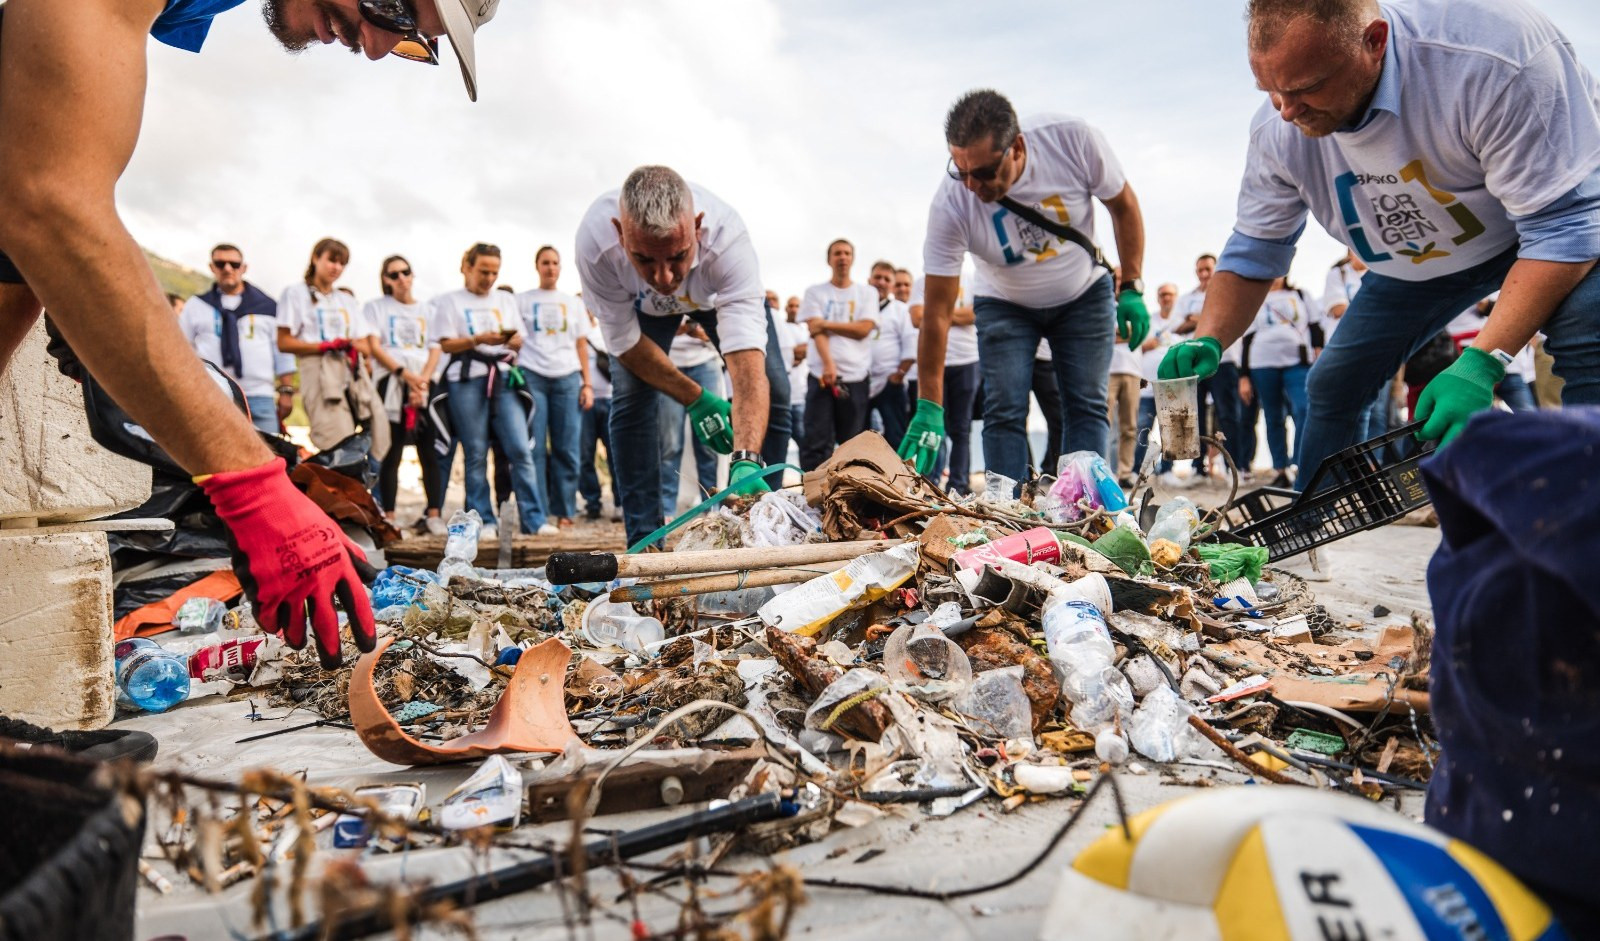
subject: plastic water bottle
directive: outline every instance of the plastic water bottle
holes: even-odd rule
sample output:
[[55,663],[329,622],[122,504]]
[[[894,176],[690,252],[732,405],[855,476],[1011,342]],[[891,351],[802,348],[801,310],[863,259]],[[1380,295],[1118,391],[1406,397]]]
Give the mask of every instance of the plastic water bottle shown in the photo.
[[1070,717],[1075,726],[1095,736],[1096,755],[1103,761],[1119,764],[1128,757],[1128,745],[1117,725],[1126,722],[1133,712],[1133,695],[1125,677],[1114,665],[1115,650],[1103,616],[1095,604],[1080,600],[1057,600],[1047,603],[1043,613],[1043,626],[1049,656],[1061,681],[1064,694],[1072,705]]
[[126,708],[151,712],[163,712],[186,699],[190,689],[190,677],[186,658],[162,648],[146,638],[131,638],[120,642],[115,646],[115,663],[118,704]]
[[448,523],[444,557],[437,570],[438,574],[447,578],[454,574],[469,578],[475,576],[475,563],[482,524],[481,519],[475,510],[457,510],[451,517]]

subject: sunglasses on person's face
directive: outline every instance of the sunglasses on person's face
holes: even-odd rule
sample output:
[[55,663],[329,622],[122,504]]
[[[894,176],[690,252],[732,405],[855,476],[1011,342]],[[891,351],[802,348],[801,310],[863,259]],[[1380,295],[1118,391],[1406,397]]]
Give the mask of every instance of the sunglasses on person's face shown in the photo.
[[242,268],[244,262],[232,260],[214,260],[211,263],[213,267],[219,270],[234,269]]
[[396,281],[403,277],[411,277],[413,273],[411,268],[393,270],[385,273],[385,277],[389,280]]
[[952,179],[964,183],[970,179],[979,183],[986,183],[994,181],[997,177],[1004,162],[1013,145],[1008,145],[993,165],[968,171],[963,171],[957,168],[952,157],[948,162],[947,173]]
[[409,0],[361,0],[358,11],[366,22],[381,30],[400,35],[403,39],[390,53],[405,59],[439,65],[437,39],[426,37],[418,29],[415,5]]

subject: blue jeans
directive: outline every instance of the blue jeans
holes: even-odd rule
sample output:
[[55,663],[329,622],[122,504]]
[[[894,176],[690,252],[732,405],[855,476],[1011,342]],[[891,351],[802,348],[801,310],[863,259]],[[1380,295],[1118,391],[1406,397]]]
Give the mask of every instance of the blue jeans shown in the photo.
[[[680,489],[680,471],[686,435],[687,409],[676,401],[663,397],[658,414],[661,445],[661,501],[663,517],[669,519],[675,517]],[[709,494],[717,489],[718,455],[695,435],[692,444],[697,472],[697,483],[702,492]],[[715,391],[721,387],[720,364],[715,359],[701,365],[682,369],[684,374],[705,388]]]
[[905,382],[898,383],[890,382],[871,400],[868,407],[878,415],[883,427],[883,434],[891,447],[898,449],[908,426],[908,405]]
[[[611,441],[619,445],[613,455],[612,470],[618,481],[628,542],[631,546],[662,525],[661,441],[658,414],[662,404],[670,401],[651,386],[631,373],[617,356],[612,359],[613,392],[610,425]],[[765,361],[770,400],[766,433],[762,446],[762,458],[769,465],[785,462],[791,430],[790,391],[785,366],[791,358],[780,347],[770,316]],[[664,351],[668,351],[683,317],[639,315],[642,340],[653,342]],[[720,347],[715,311],[703,311],[688,315],[705,328],[714,345]]]
[[[1266,436],[1274,470],[1283,471],[1293,464],[1300,466],[1303,475],[1305,465],[1299,465],[1300,446],[1307,417],[1307,403],[1306,382],[1310,366],[1283,367],[1251,367],[1250,379],[1266,420]],[[1292,416],[1295,428],[1293,446],[1288,444],[1285,419]]]
[[936,480],[946,468],[951,469],[947,489],[958,494],[970,494],[971,446],[971,433],[974,406],[980,383],[980,363],[957,366],[946,366],[943,371],[945,439],[931,476]]
[[1049,308],[1029,308],[991,297],[976,297],[975,306],[980,362],[985,383],[983,443],[988,469],[1017,480],[1025,479],[1029,453],[1026,429],[1029,395],[1034,361],[1041,338],[1049,341],[1063,410],[1063,454],[1079,451],[1104,452],[1108,435],[1107,390],[1115,326],[1115,310],[1110,276],[1100,277],[1075,300]]
[[580,409],[578,403],[582,382],[581,374],[577,372],[559,378],[548,378],[523,369],[535,407],[528,423],[535,479],[539,486],[541,505],[549,516],[570,519],[576,516],[575,492],[579,474]]
[[[1149,443],[1149,437],[1156,420],[1156,408],[1153,396],[1142,396],[1139,401],[1136,442],[1134,460],[1134,474],[1141,473]],[[1154,473],[1163,474],[1172,470],[1172,461],[1160,457]]]
[[[1199,395],[1200,409],[1199,424],[1202,435],[1220,432],[1225,440],[1225,450],[1242,471],[1246,465],[1241,462],[1241,439],[1245,432],[1240,426],[1244,407],[1238,391],[1239,367],[1232,362],[1222,362],[1211,379],[1200,382]],[[1209,429],[1205,398],[1209,392],[1216,418],[1216,429]],[[1201,471],[1205,466],[1203,457],[1194,461],[1195,470]],[[1253,426],[1249,431],[1253,435]]]
[[805,407],[803,403],[790,405],[791,423],[791,437],[797,452],[803,445]]
[[[1405,282],[1369,271],[1338,330],[1309,373],[1307,388],[1309,411],[1303,443],[1300,479],[1308,481],[1324,458],[1356,442],[1366,406],[1414,352],[1459,313],[1499,288],[1516,258],[1515,247],[1473,268],[1424,282]],[[1565,299],[1542,328],[1547,336],[1546,349],[1555,359],[1554,371],[1567,381],[1562,394],[1563,405],[1600,405],[1600,269],[1598,265]]]
[[[580,421],[580,448],[579,491],[584,496],[586,512],[596,516],[601,512],[603,501],[602,492],[597,470],[597,444],[604,444],[609,460],[614,465],[615,461],[609,440],[609,418],[611,407],[611,397],[596,398],[592,408],[582,414]],[[620,511],[621,501],[614,467],[610,473],[613,505]]]
[[1508,374],[1496,388],[1496,395],[1514,412],[1536,411],[1538,407],[1531,388],[1520,374]]
[[247,396],[246,400],[249,408],[252,424],[260,431],[274,435],[278,434],[280,430],[280,424],[277,414],[276,397],[272,395],[264,396]]
[[529,441],[528,416],[523,400],[506,383],[506,374],[502,369],[495,377],[492,404],[488,397],[487,380],[478,379],[450,382],[447,401],[455,436],[462,449],[467,508],[477,511],[485,526],[493,526],[497,518],[487,474],[490,428],[508,459],[522,532],[532,534],[547,521],[539,495]]

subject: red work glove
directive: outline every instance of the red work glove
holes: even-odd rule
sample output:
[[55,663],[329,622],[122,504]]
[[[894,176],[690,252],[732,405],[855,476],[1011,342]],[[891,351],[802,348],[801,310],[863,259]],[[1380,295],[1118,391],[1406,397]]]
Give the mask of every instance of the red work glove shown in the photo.
[[319,344],[319,350],[324,353],[335,351],[344,351],[350,349],[352,345],[348,338],[338,338],[338,339],[323,341]]
[[218,473],[196,478],[231,533],[234,567],[259,623],[269,632],[282,632],[287,643],[296,650],[305,647],[308,615],[323,666],[331,670],[341,664],[341,642],[334,600],[346,611],[357,648],[366,653],[375,647],[375,634],[369,598],[361,583],[375,576],[362,551],[347,538],[335,523],[291,482],[280,457],[251,470]]

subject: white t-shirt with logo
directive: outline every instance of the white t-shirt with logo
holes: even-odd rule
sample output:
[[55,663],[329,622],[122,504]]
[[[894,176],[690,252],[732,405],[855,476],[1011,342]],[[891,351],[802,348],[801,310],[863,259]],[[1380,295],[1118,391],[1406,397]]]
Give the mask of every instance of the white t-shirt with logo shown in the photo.
[[[806,288],[796,322],[804,325],[813,318],[843,324],[876,319],[878,298],[876,290],[857,281],[844,289],[826,282]],[[840,382],[850,383],[867,379],[872,356],[870,340],[856,339],[837,334],[827,334],[830,354]],[[808,352],[808,368],[811,375],[820,378],[823,373],[823,365],[814,337]]]
[[[435,332],[431,305],[424,302],[401,303],[393,297],[385,295],[366,303],[363,313],[374,331],[379,344],[387,354],[403,365],[410,374],[420,375],[426,364],[430,350],[438,348],[439,342]],[[375,364],[376,374],[380,377],[388,373],[380,364]]]
[[1311,355],[1311,325],[1323,321],[1322,307],[1305,292],[1292,290],[1274,290],[1269,293],[1247,333],[1254,336],[1250,349],[1250,368],[1284,368],[1302,365],[1302,348],[1309,364]]
[[722,354],[766,347],[765,294],[754,249],[742,219],[733,208],[699,185],[689,183],[696,214],[704,214],[693,266],[673,297],[655,293],[637,273],[622,248],[613,220],[619,216],[619,189],[600,196],[587,211],[577,234],[576,255],[586,304],[595,313],[610,348],[619,354],[629,352],[641,337],[637,316],[676,316],[696,311],[715,310]]
[[[1171,329],[1174,329],[1190,316],[1198,318],[1202,312],[1206,295],[1199,287],[1179,297],[1175,305],[1175,311],[1178,316]],[[1224,350],[1220,359],[1221,363],[1230,363],[1236,366],[1241,364],[1240,342],[1236,342]],[[1194,333],[1181,336],[1174,334],[1170,341],[1170,345],[1192,338]]]
[[790,323],[785,320],[775,324],[783,359],[789,380],[791,405],[805,405],[808,369],[807,361],[803,358],[797,365],[794,361],[793,351],[796,346],[810,346],[809,330],[803,325],[798,323]]
[[[940,276],[959,276],[965,252],[973,254],[978,270],[978,293],[1028,307],[1045,308],[1073,301],[1103,274],[1085,250],[1024,220],[997,204],[983,203],[961,183],[946,176],[930,206],[924,250],[925,274]],[[1023,118],[1021,128],[1026,145],[1026,164],[1007,196],[1049,218],[1072,226],[1093,241],[1095,228],[1092,199],[1110,200],[1121,193],[1127,182],[1120,165],[1101,133],[1080,118],[1049,114]]]
[[[277,376],[294,373],[297,368],[294,357],[280,352],[277,347],[278,318],[255,315],[239,317],[237,324],[242,375],[233,376],[247,396],[275,395]],[[186,339],[199,357],[222,368],[221,338],[224,322],[222,315],[196,295],[189,298],[179,316],[179,325]],[[221,294],[220,302],[226,310],[237,310],[242,301],[242,295]]]
[[1360,287],[1365,271],[1358,271],[1352,264],[1340,264],[1333,267],[1327,276],[1321,303],[1325,315],[1323,325],[1326,343],[1343,322],[1343,311],[1339,317],[1331,316],[1331,311],[1334,307],[1341,306],[1347,307],[1354,299]]
[[[975,324],[959,325],[952,324],[948,329],[945,367],[965,366],[977,362],[979,358]],[[913,283],[912,297],[909,306],[924,306],[925,277],[917,277]],[[966,287],[968,280],[964,278],[958,286],[957,298],[954,304],[955,309],[971,306]]]
[[361,304],[357,298],[337,289],[325,294],[301,282],[286,288],[279,300],[277,314],[279,327],[288,329],[295,338],[306,342],[317,343],[340,339],[357,340],[373,334],[373,329],[364,316]]
[[1302,225],[1308,211],[1334,238],[1349,246],[1375,272],[1409,282],[1427,281],[1481,264],[1518,243],[1513,217],[1535,214],[1571,191],[1600,166],[1600,89],[1554,24],[1528,4],[1514,0],[1396,0],[1380,6],[1392,29],[1382,82],[1398,83],[1399,114],[1380,110],[1361,129],[1308,139],[1265,101],[1252,123],[1246,169],[1239,197],[1237,232],[1260,239],[1290,238]]
[[868,339],[871,351],[869,397],[876,397],[887,386],[889,376],[898,370],[904,360],[916,360],[919,332],[910,322],[909,306],[892,298],[878,301],[879,307],[875,316],[876,328]]
[[[463,288],[439,296],[432,301],[435,327],[440,339],[462,339],[485,333],[498,333],[507,330],[522,330],[518,299],[508,291],[492,290],[485,296],[479,296]],[[445,377],[450,381],[484,378],[488,373],[489,366],[481,362],[463,362],[459,359],[446,366]],[[475,346],[477,352],[497,358],[516,354],[509,346],[502,344]]]
[[518,364],[545,378],[558,378],[568,376],[580,370],[576,342],[579,338],[587,338],[591,332],[587,310],[579,298],[563,292],[534,289],[517,295],[523,335],[522,346],[518,356]]

